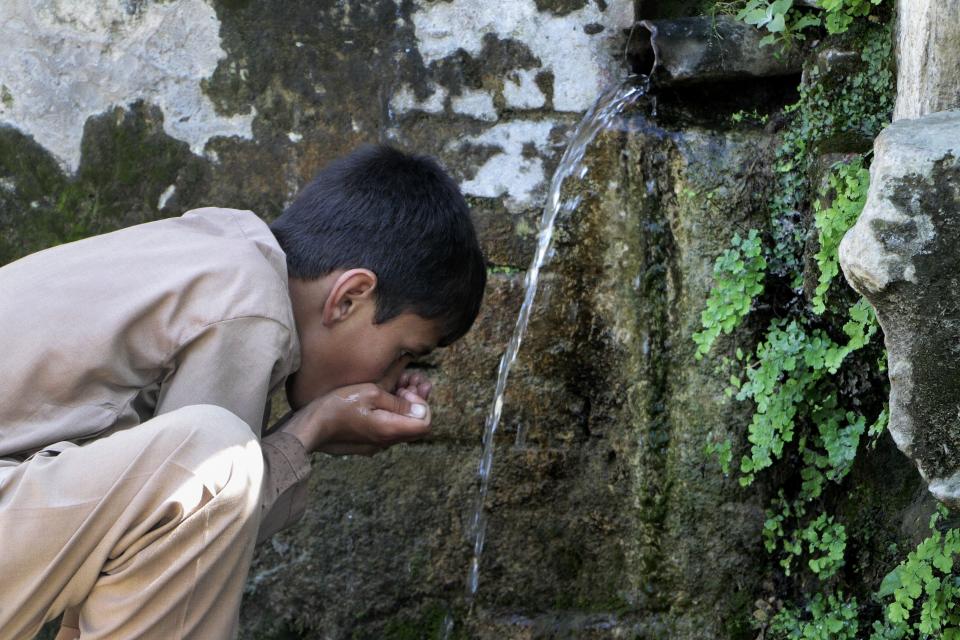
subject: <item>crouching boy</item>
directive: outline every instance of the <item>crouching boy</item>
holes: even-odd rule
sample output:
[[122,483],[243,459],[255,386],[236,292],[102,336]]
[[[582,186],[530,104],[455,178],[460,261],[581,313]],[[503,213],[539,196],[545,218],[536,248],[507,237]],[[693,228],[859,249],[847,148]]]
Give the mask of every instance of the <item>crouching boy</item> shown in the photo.
[[[464,336],[478,313],[485,282],[485,264],[464,201],[455,183],[431,160],[383,147],[365,147],[325,168],[270,227],[250,211],[207,208],[45,250],[0,268],[0,549],[0,640],[32,637],[44,623],[66,611],[60,637],[102,638],[213,639],[234,637],[242,588],[256,542],[298,520],[304,508],[310,452],[369,455],[393,444],[423,437],[430,431],[429,380],[405,369],[412,359]],[[292,412],[273,429],[265,429],[270,393],[284,387]]]

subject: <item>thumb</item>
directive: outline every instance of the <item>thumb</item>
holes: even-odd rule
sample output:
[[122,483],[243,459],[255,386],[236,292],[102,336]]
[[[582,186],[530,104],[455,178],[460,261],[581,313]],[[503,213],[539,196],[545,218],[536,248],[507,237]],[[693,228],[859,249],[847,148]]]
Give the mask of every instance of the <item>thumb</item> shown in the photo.
[[397,412],[417,419],[428,420],[430,412],[429,406],[425,400],[412,391],[404,390],[397,394],[403,404],[402,409]]
[[424,400],[409,391],[396,395],[382,392],[377,396],[376,409],[371,413],[381,438],[380,444],[392,444],[398,442],[405,442],[419,439],[429,434],[431,427],[431,419],[429,407]]

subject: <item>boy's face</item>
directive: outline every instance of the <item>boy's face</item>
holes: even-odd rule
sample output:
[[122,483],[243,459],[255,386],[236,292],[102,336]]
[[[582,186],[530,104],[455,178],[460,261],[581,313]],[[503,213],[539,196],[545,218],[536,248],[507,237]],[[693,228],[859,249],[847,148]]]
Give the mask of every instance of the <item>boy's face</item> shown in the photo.
[[358,269],[333,274],[311,281],[290,279],[291,296],[301,349],[301,368],[287,380],[287,397],[292,408],[297,409],[337,388],[353,384],[372,382],[377,383],[392,391],[398,377],[409,362],[435,348],[441,336],[438,323],[412,313],[403,313],[382,324],[375,324],[375,277],[370,271]]

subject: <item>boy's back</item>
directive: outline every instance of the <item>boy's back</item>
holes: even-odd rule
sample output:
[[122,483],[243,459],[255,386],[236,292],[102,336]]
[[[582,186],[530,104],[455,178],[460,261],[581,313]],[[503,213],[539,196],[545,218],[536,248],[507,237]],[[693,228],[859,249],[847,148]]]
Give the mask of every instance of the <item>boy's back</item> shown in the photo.
[[112,429],[122,429],[184,405],[208,403],[224,406],[247,422],[255,433],[259,433],[268,392],[299,365],[299,351],[289,299],[284,256],[266,225],[251,212],[210,208],[49,249],[0,268],[0,353],[4,354],[4,367],[0,375],[0,457],[23,456],[58,441],[84,439]]
[[[303,509],[310,459],[289,433],[272,434],[257,445],[269,392],[300,366],[300,348],[289,298],[285,258],[267,225],[250,211],[210,208],[49,249],[0,268],[0,349],[6,360],[0,379],[0,544],[10,551],[3,560],[4,583],[0,589],[0,639],[21,637],[55,612],[86,603],[85,620],[92,637],[155,637],[222,636],[235,624],[236,599],[254,543],[296,520]],[[149,583],[168,584],[155,615],[143,609],[150,596],[120,585],[131,570]],[[230,593],[221,606],[207,600],[224,589]],[[136,599],[126,605],[117,600],[119,593]]]

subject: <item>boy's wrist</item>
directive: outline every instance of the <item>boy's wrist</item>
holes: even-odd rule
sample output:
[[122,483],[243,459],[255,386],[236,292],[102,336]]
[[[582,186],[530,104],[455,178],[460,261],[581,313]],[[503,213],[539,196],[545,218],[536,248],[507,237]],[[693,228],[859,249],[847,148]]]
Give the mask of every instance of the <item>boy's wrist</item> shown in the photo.
[[322,431],[320,413],[317,406],[320,403],[314,402],[297,411],[280,429],[297,438],[301,443],[306,451],[311,453],[317,450],[322,443],[320,432]]

